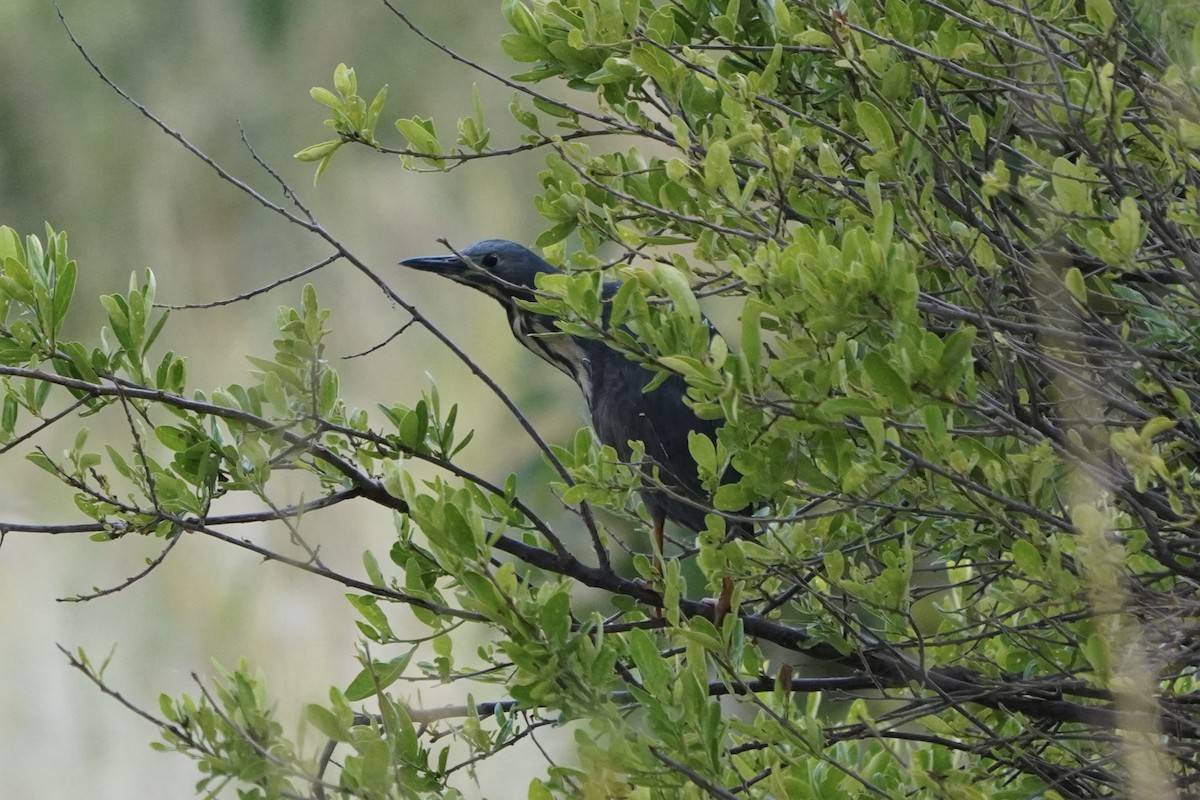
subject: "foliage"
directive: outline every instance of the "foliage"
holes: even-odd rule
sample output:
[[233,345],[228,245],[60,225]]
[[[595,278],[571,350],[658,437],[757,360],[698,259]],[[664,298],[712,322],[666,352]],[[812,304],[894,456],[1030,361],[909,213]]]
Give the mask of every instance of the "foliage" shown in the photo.
[[[435,390],[413,408],[347,409],[324,349],[329,320],[311,288],[279,316],[280,336],[250,385],[189,394],[183,357],[150,353],[166,315],[155,317],[152,275],[103,300],[109,323],[96,344],[60,341],[76,274],[63,237],[0,236],[4,454],[70,415],[118,407],[128,424],[127,451],[90,452],[85,431],[62,458],[36,449],[30,460],[68,484],[98,537],[211,535],[346,585],[360,617],[362,674],[305,716],[329,743],[306,755],[270,721],[262,682],[243,667],[221,678],[216,696],[164,701],[160,723],[169,746],[192,755],[212,785],[235,780],[244,796],[440,797],[454,776],[548,725],[571,726],[576,759],[534,777],[529,797],[1164,796],[1196,782],[1194,621],[1198,599],[1196,362],[1199,326],[1200,27],[1154,33],[1142,7],[1102,0],[1040,0],[1020,9],[999,2],[898,0],[833,9],[810,2],[505,1],[504,53],[529,69],[501,82],[515,90],[511,113],[528,131],[519,145],[494,150],[478,99],[449,147],[428,118],[399,119],[408,148],[385,146],[375,134],[386,92],[367,105],[352,69],[338,66],[334,91],[314,90],[339,138],[300,151],[323,172],[343,143],[399,155],[410,169],[446,168],[536,147],[548,150],[536,206],[549,225],[536,244],[572,272],[546,281],[537,305],[571,334],[600,338],[652,368],[685,376],[698,413],[727,420],[717,442],[693,440],[693,453],[715,492],[709,529],[659,574],[651,560],[610,561],[617,543],[590,507],[636,514],[634,471],[582,432],[571,445],[546,450],[579,523],[554,529],[522,501],[515,478],[496,486],[454,464],[469,439]],[[394,510],[397,535],[388,552],[364,554],[365,580],[326,569],[301,523],[325,506],[355,500]],[[740,348],[709,336],[695,299],[713,293],[742,298]],[[403,703],[405,682],[420,676],[464,684],[464,708],[417,709]],[[228,532],[239,524],[270,519],[286,523],[300,555],[277,552]],[[271,480],[281,468],[309,473],[321,499],[275,502]],[[750,540],[727,540],[726,525],[749,502],[762,507]],[[600,268],[626,282],[611,303],[612,328],[601,328]],[[221,498],[243,491],[263,500],[262,514],[223,514]],[[702,600],[729,577],[737,586],[730,614]],[[504,702],[473,703],[469,686],[504,686]],[[445,475],[418,485],[405,465],[432,463]],[[569,105],[540,85],[561,84],[589,98]],[[338,256],[369,272],[342,244]],[[730,463],[741,479],[719,486]],[[396,297],[423,327],[434,324]]]

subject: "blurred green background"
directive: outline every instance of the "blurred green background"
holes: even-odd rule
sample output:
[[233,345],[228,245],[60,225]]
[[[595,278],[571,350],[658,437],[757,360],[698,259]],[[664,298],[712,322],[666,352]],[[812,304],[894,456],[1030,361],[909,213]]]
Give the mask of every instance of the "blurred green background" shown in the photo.
[[[239,123],[255,148],[300,194],[322,223],[460,343],[514,398],[550,441],[564,441],[584,420],[575,387],[515,344],[494,302],[393,266],[402,257],[442,252],[439,236],[459,246],[494,235],[530,242],[543,226],[532,205],[543,154],[477,161],[447,173],[404,173],[397,158],[345,147],[317,187],[312,186],[313,166],[290,158],[304,146],[329,138],[322,107],[307,96],[312,85],[332,86],[333,69],[341,60],[357,69],[361,94],[370,98],[383,82],[391,87],[380,133],[386,144],[401,145],[391,121],[398,116],[433,116],[444,135],[470,110],[471,85],[478,83],[498,147],[518,142],[506,109],[513,93],[441,55],[407,29],[382,3],[243,0],[167,3],[156,0],[58,0],[75,35],[118,84],[215,159],[276,201],[280,190],[252,161],[240,140]],[[0,791],[2,797],[187,798],[197,777],[190,760],[151,751],[155,731],[71,670],[55,646],[84,647],[96,662],[116,648],[105,679],[132,702],[156,712],[158,691],[199,693],[192,677],[245,656],[265,670],[289,726],[298,708],[354,676],[352,613],[336,585],[191,536],[149,577],[121,593],[84,604],[57,603],[58,598],[116,585],[142,569],[161,543],[130,539],[102,546],[80,537],[9,534],[0,548]],[[75,50],[48,0],[4,0],[0,13],[0,224],[41,236],[45,222],[67,233],[80,269],[70,337],[92,342],[103,319],[97,295],[125,290],[132,271],[154,270],[162,303],[202,302],[229,297],[286,276],[329,254],[316,238],[288,225],[222,181],[103,85]],[[379,402],[414,402],[432,377],[445,396],[460,400],[462,425],[478,430],[462,464],[496,481],[515,470],[533,490],[527,500],[550,514],[558,509],[535,449],[495,399],[425,333],[414,328],[371,357],[341,362],[343,391],[351,405],[372,408]],[[176,312],[158,347],[189,355],[189,387],[207,389],[247,378],[246,352],[269,356],[277,306],[298,303],[299,283],[261,297],[215,310]],[[341,263],[310,278],[333,313],[332,356],[341,357],[378,344],[407,320],[360,273]],[[505,27],[497,3],[448,4],[443,0],[395,0],[417,25],[456,50],[505,74],[513,72],[497,45]],[[369,546],[384,551],[393,529],[390,516],[357,508],[306,520],[306,530],[332,565],[360,575],[359,554]],[[0,521],[81,521],[67,493],[9,454],[0,483]],[[531,752],[518,751],[480,776],[486,793],[462,780],[467,793],[501,797],[520,792],[542,766]],[[413,702],[431,706],[464,699],[429,688]],[[258,529],[239,533],[284,545],[280,532]],[[53,452],[63,443],[50,435],[34,442]]]

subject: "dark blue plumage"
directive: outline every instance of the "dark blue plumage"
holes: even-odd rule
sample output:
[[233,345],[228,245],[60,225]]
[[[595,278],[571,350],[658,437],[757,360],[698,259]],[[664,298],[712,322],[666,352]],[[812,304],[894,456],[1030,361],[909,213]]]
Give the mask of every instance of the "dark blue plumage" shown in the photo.
[[[533,300],[537,274],[561,272],[520,244],[502,240],[485,240],[462,250],[463,259],[453,255],[408,259],[401,265],[442,275],[496,298],[504,307],[514,333],[523,345],[573,378],[583,391],[598,441],[614,448],[622,460],[630,459],[630,440],[643,441],[649,462],[642,467],[648,477],[656,467],[663,488],[653,488],[647,476],[647,487],[641,494],[655,524],[655,536],[661,552],[663,518],[669,519],[693,531],[703,530],[709,498],[702,489],[688,444],[688,434],[694,430],[714,439],[721,421],[701,420],[684,401],[686,382],[673,374],[652,392],[642,392],[654,375],[603,342],[565,334],[554,325],[554,319],[522,309],[515,300]],[[612,280],[604,285],[603,298],[610,299],[621,284]],[[736,474],[726,474],[726,480],[736,478]]]

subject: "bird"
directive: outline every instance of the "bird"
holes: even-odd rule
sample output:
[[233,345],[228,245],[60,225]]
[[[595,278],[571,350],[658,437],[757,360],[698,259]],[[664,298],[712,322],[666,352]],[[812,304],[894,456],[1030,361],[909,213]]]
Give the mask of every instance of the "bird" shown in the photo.
[[[657,558],[663,555],[665,522],[669,520],[697,534],[706,528],[705,514],[711,509],[711,498],[703,487],[689,445],[689,435],[694,432],[714,439],[724,420],[701,419],[684,400],[688,388],[684,379],[673,373],[650,392],[643,391],[656,374],[599,339],[577,337],[558,328],[553,317],[528,310],[521,303],[536,300],[538,275],[563,273],[529,249],[512,241],[491,238],[471,245],[456,254],[412,258],[399,262],[402,266],[439,275],[495,298],[505,310],[512,332],[523,346],[570,377],[582,391],[598,442],[612,447],[623,462],[631,459],[630,441],[641,441],[644,446],[642,489],[638,492],[651,519]],[[610,301],[622,284],[618,280],[604,281],[601,299]],[[722,475],[722,483],[732,482],[741,476],[730,466]],[[610,305],[605,303],[601,325],[608,326]]]

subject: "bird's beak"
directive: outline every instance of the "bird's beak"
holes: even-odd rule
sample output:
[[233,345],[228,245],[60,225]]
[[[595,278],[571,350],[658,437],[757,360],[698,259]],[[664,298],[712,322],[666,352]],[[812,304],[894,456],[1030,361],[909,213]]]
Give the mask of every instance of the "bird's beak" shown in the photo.
[[404,260],[398,263],[402,266],[446,276],[460,275],[466,271],[467,267],[459,258],[453,255],[421,257]]

